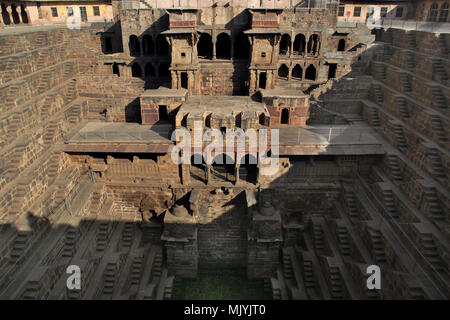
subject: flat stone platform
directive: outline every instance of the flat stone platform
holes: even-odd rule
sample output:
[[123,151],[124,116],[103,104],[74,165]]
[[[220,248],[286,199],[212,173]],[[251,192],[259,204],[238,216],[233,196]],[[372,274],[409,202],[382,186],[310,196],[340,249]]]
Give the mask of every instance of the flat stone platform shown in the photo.
[[[382,145],[374,135],[373,129],[361,122],[354,125],[321,125],[301,127],[271,127],[279,130],[279,155],[368,155],[385,154]],[[63,150],[67,152],[101,152],[124,153],[169,153],[173,145],[169,135],[172,129],[171,124],[144,125],[132,123],[89,122],[65,142]]]
[[146,153],[167,153],[173,145],[169,135],[173,125],[167,124],[147,125],[143,125],[136,123],[89,122],[84,126],[65,143],[63,150],[67,152],[91,152]]
[[223,116],[234,115],[240,113],[249,113],[253,112],[257,114],[264,113],[268,116],[269,114],[264,104],[253,100],[249,97],[241,96],[190,96],[180,108],[179,112],[186,114],[200,116],[207,112],[213,113],[217,116]]
[[374,130],[362,122],[354,125],[320,125],[301,127],[273,127],[270,129],[279,129],[279,148],[280,155],[316,155],[320,154],[335,155],[362,155],[385,154],[382,145],[374,135]]

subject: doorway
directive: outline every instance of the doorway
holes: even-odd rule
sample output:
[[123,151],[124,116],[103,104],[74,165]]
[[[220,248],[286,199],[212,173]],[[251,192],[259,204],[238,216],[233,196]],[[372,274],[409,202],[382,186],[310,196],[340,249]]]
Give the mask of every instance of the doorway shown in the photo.
[[262,89],[266,89],[267,78],[267,74],[266,72],[262,72],[260,75],[259,84],[259,88]]

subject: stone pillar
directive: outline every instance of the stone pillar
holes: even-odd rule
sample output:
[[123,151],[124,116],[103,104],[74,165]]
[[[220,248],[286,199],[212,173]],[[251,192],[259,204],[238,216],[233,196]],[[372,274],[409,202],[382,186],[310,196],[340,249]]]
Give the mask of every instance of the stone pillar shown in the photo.
[[189,185],[190,181],[190,165],[181,163],[180,165],[181,171],[182,186],[183,185]]
[[273,80],[273,72],[271,72],[267,71],[266,73],[267,77],[266,82],[267,80],[266,87],[268,89],[272,89],[274,87]]
[[177,74],[175,71],[171,71],[172,88],[173,89],[178,89],[177,82],[178,81]]
[[217,34],[216,36],[215,32],[212,32],[212,36],[213,48],[213,53],[212,60],[216,60],[216,50]]
[[205,166],[206,168],[205,174],[206,184],[208,185],[210,184],[211,176],[211,165],[206,164]]
[[240,180],[239,173],[239,165],[235,166],[235,185],[239,185],[238,184]]
[[274,208],[270,202],[263,200],[262,205],[260,202],[258,210],[251,210],[251,229],[249,230],[248,251],[248,261],[247,274],[249,278],[263,278],[272,276],[278,266],[279,252],[282,241],[281,218],[279,211]]
[[293,50],[295,38],[295,34],[291,34],[290,52],[289,57],[292,58],[293,56]]
[[30,15],[27,7],[25,5],[23,8],[23,11],[21,6],[21,11],[25,13],[24,14],[26,15],[27,20],[27,24],[31,24]]
[[190,215],[185,207],[181,206],[175,206],[171,213],[167,212],[164,219],[164,230],[161,239],[163,241],[166,251],[166,256],[167,266],[170,273],[185,278],[197,278],[198,260],[197,227],[194,217]]
[[258,161],[256,172],[256,183],[259,184],[260,182],[260,175],[261,177],[260,172],[260,162]]
[[10,6],[6,6],[5,8],[9,18],[10,23],[9,23],[10,25],[14,24],[12,14],[12,9],[11,4]]

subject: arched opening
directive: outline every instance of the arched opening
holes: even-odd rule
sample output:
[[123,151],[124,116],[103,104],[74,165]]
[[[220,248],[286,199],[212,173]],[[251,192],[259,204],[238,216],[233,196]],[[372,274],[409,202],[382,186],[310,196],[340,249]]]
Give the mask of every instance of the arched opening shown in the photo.
[[13,19],[13,23],[15,24],[19,24],[20,23],[20,19],[19,14],[17,10],[17,6],[15,5],[11,5],[11,14]]
[[162,81],[166,82],[171,80],[171,75],[169,70],[169,66],[167,63],[163,62],[159,65],[158,70],[158,72],[159,80]]
[[341,52],[345,51],[345,47],[346,43],[345,44],[345,39],[340,39],[338,45],[338,47],[337,51]]
[[230,59],[231,55],[231,40],[229,35],[225,33],[222,33],[218,35],[216,45],[216,57],[219,59]]
[[303,70],[302,69],[300,65],[298,64],[296,65],[295,66],[292,71],[292,78],[298,79],[302,79]]
[[284,64],[283,64],[279,67],[278,72],[278,76],[281,78],[285,78],[287,79],[289,75],[289,68]]
[[260,73],[259,82],[259,88],[262,89],[266,89],[267,79],[267,74],[266,72],[262,72]]
[[190,162],[190,175],[192,179],[200,181],[206,181],[206,173],[205,171],[206,165],[202,155],[200,154],[195,154],[191,156]]
[[149,35],[144,35],[143,38],[143,51],[144,55],[153,55],[154,53],[154,46],[152,37]]
[[140,56],[140,44],[137,36],[135,35],[130,35],[129,40],[129,47],[130,55],[136,57]]
[[207,128],[211,128],[211,122],[212,114],[210,113],[209,115],[208,113],[204,119],[204,127]]
[[298,34],[295,38],[294,42],[293,47],[294,54],[298,55],[302,55],[305,53],[305,49],[306,43],[305,36],[302,34]]
[[140,65],[137,63],[133,63],[132,68],[132,77],[134,77],[141,78],[142,76],[142,71]]
[[288,34],[284,34],[281,38],[280,43],[279,55],[288,55],[290,50],[291,44],[291,39],[289,35]]
[[188,89],[188,76],[187,72],[182,72],[181,75],[181,87],[185,89]]
[[198,56],[204,58],[208,58],[208,59],[212,58],[213,52],[213,45],[212,38],[209,34],[205,33],[201,33],[199,41],[197,45],[198,55]]
[[10,16],[6,9],[6,5],[2,3],[1,5],[1,9],[2,19],[4,24],[7,25],[11,24]]
[[236,36],[234,44],[234,58],[241,59],[249,59],[250,57],[250,43],[247,36],[243,33],[241,33]]
[[308,46],[307,50],[308,54],[313,55],[314,55],[318,54],[319,48],[319,36],[316,34],[312,34],[314,35],[311,35],[308,42]]
[[430,7],[430,8],[429,14],[428,21],[432,22],[436,22],[438,13],[438,5],[437,3],[433,3]]
[[307,69],[306,70],[305,75],[305,79],[310,80],[316,80],[316,69],[313,64],[309,65]]
[[25,9],[27,8],[23,5],[20,5],[21,11],[21,18],[23,23],[28,24],[29,22],[28,16]]
[[446,2],[441,5],[441,6],[439,14],[439,22],[447,22],[448,16],[449,6],[450,5]]
[[145,69],[145,77],[147,78],[151,78],[155,77],[156,74],[154,66],[150,62],[146,64]]
[[289,124],[289,110],[288,108],[284,108],[282,109],[281,118],[281,124]]
[[239,165],[240,163],[239,170],[239,176],[241,180],[246,181],[252,183],[256,183],[257,177],[258,168],[257,167],[257,160],[255,156],[248,154],[244,156],[240,159]]
[[211,173],[214,178],[221,180],[228,181],[232,181],[234,176],[234,160],[229,156],[225,154],[219,154],[213,159],[211,169]]
[[169,53],[169,44],[165,36],[161,34],[160,33],[157,37],[157,42],[156,40],[157,45],[157,47],[156,45],[158,55],[168,55]]
[[260,113],[258,119],[259,117],[259,124],[263,126],[265,125],[265,117],[264,113]]

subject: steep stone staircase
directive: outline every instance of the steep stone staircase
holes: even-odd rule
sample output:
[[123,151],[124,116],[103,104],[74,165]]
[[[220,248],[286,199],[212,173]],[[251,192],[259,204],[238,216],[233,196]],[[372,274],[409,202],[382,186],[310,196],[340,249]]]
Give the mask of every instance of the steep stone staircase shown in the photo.
[[398,157],[395,155],[387,155],[387,159],[388,163],[392,176],[394,180],[395,181],[399,182],[403,181],[402,175],[400,169],[398,161]]
[[372,246],[372,252],[377,263],[385,263],[386,261],[386,256],[385,252],[384,243],[381,233],[379,230],[374,230],[370,229],[369,232],[371,240]]
[[410,116],[408,111],[406,99],[403,97],[395,97],[396,103],[399,108],[400,113],[403,119],[408,119]]
[[384,190],[382,191],[383,195],[383,199],[387,210],[391,217],[396,218],[398,218],[398,214],[397,207],[392,190]]
[[448,140],[447,134],[446,134],[442,124],[441,117],[438,115],[433,115],[432,114],[431,119],[432,128],[437,137],[440,142],[447,142]]
[[359,216],[357,207],[356,202],[355,196],[353,192],[354,191],[350,191],[346,192],[346,202],[348,210],[348,212],[351,218],[355,218],[355,220]]
[[344,256],[349,256],[351,252],[351,249],[349,239],[348,231],[346,227],[342,226],[338,226],[337,230],[337,234],[338,242],[341,254]]
[[445,96],[443,95],[441,90],[440,87],[435,86],[431,88],[434,96],[435,102],[438,107],[439,108],[444,109],[448,108],[447,102]]
[[426,200],[428,204],[428,206],[431,216],[432,219],[436,221],[443,221],[445,217],[443,210],[437,195],[434,187],[429,187],[424,190],[424,195]]
[[438,150],[434,148],[430,148],[427,150],[427,154],[430,161],[433,172],[436,177],[444,179],[446,177],[445,170],[443,166],[440,154]]
[[446,71],[446,67],[441,59],[433,59],[432,61],[432,65],[433,73],[438,75],[440,80],[445,83],[448,81],[448,75]]
[[404,52],[406,60],[406,64],[409,70],[414,70],[415,66],[415,57],[413,52],[408,50]]
[[400,80],[401,84],[402,82],[403,87],[406,92],[410,92],[412,91],[411,80],[409,74],[403,72],[399,74]]
[[381,123],[380,122],[379,116],[379,112],[377,108],[373,107],[370,111],[370,115],[371,123],[373,127],[380,127]]
[[407,148],[407,143],[402,126],[399,124],[395,123],[394,125],[393,123],[393,132],[394,132],[397,144],[397,145],[401,151]]
[[443,272],[445,270],[443,262],[439,254],[434,240],[432,234],[426,233],[428,234],[421,234],[421,241],[425,256],[435,270],[439,272]]

